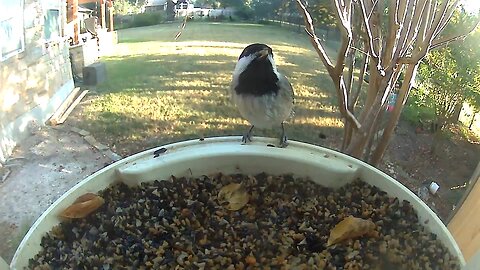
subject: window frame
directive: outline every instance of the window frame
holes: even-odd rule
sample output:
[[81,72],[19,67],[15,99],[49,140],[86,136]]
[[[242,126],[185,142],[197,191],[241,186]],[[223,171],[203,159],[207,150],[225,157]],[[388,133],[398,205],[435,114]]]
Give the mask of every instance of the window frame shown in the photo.
[[[1,40],[8,40],[8,38],[4,38],[0,37],[0,62],[2,62],[25,51],[25,39],[24,16],[24,0],[16,0],[12,6],[12,10],[7,9],[2,5],[8,2],[12,5],[13,0],[0,0],[0,9],[9,11],[0,14],[0,26],[5,23],[13,25],[12,29],[20,29],[21,33],[19,36],[19,48],[8,52],[4,54],[3,51],[4,46]],[[5,14],[14,14],[8,16]],[[20,16],[17,14],[21,14]]]
[[[48,44],[49,43],[54,43],[59,41],[63,39],[63,31],[64,27],[63,22],[63,15],[62,11],[63,7],[62,2],[61,0],[46,0],[42,1],[42,9],[44,28],[42,34],[43,39],[44,43]],[[50,10],[57,10],[58,12],[58,38],[57,36],[52,38],[52,36],[48,40],[45,35],[46,33],[46,27],[47,27],[46,23],[47,13]]]

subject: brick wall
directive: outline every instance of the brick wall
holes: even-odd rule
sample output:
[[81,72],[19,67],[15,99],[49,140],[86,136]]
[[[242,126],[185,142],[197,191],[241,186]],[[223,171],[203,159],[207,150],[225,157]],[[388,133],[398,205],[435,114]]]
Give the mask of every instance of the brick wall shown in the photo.
[[[68,44],[64,39],[48,43],[44,42],[44,10],[41,4],[41,0],[25,0],[24,5],[25,48],[23,52],[0,63],[0,162],[4,161],[11,151],[14,145],[20,140],[25,130],[19,130],[19,126],[25,127],[25,123],[15,123],[21,121],[42,120],[54,111],[59,101],[52,102],[53,97],[63,88],[67,85],[73,86]],[[65,6],[61,6],[61,17],[65,17]],[[62,18],[61,23],[66,21]],[[30,115],[33,111],[35,115]]]

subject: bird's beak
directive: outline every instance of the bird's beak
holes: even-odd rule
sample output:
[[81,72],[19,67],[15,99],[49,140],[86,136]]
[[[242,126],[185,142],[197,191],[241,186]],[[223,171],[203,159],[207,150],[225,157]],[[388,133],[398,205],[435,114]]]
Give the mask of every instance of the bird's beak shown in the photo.
[[259,50],[257,57],[258,58],[262,59],[268,56],[269,52],[269,50],[268,49],[264,49],[260,51]]

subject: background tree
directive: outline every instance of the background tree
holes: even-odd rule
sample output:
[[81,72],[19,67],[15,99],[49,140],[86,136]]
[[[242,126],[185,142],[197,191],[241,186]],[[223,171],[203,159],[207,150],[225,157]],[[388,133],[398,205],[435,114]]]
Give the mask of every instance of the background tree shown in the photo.
[[195,0],[195,6],[198,7],[202,7],[219,8],[220,6],[220,2],[215,0]]
[[[345,119],[344,134],[342,150],[346,153],[375,165],[379,163],[387,147],[409,94],[421,60],[432,50],[444,46],[450,42],[462,38],[475,29],[476,24],[459,34],[443,33],[457,7],[459,0],[409,0],[391,1],[381,0],[377,1],[365,0],[331,0],[337,25],[341,35],[341,44],[335,60],[326,51],[322,42],[316,34],[313,19],[303,0],[296,0],[298,8],[304,19],[306,30],[311,38],[311,42],[328,72],[335,86],[340,112]],[[356,92],[352,83],[354,69],[348,61],[349,57],[353,59],[358,52],[366,54],[368,58],[369,81],[362,107],[359,113],[355,112]],[[390,95],[396,92],[397,96],[393,110],[386,114],[387,101]]]
[[[465,102],[470,103],[474,109],[480,108],[479,104],[480,96],[480,52],[477,45],[480,41],[480,30],[478,30],[466,38],[464,42],[457,42],[449,44],[449,46],[429,53],[421,63],[419,69],[419,86],[417,90],[413,92],[415,102],[421,102],[423,107],[433,112],[433,119],[417,119],[419,120],[432,121],[431,128],[435,134],[431,149],[434,153],[440,145],[442,129],[448,125],[458,123],[461,110]],[[453,33],[474,21],[475,17],[460,9],[452,16],[451,23],[444,31]]]
[[254,12],[254,15],[257,20],[264,19],[273,19],[278,15],[280,7],[281,7],[284,1],[282,0],[253,0],[251,5]]
[[166,15],[167,13],[167,21],[173,21],[175,18],[175,6],[178,2],[178,0],[167,0]]
[[135,8],[129,1],[125,0],[118,0],[113,2],[114,14],[119,15],[124,15],[129,14],[134,12]]
[[313,1],[308,1],[308,5],[307,7],[312,16],[315,25],[326,28],[335,28],[336,24],[336,20],[334,12],[331,4],[331,0],[315,0]]

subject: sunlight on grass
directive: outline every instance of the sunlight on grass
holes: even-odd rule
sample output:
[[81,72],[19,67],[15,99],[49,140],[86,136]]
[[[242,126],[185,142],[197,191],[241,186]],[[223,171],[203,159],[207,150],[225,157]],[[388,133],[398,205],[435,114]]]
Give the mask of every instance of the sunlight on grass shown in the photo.
[[[88,100],[82,104],[81,110],[74,119],[77,125],[92,132],[97,139],[109,145],[122,154],[126,155],[165,143],[204,136],[239,135],[246,130],[248,123],[242,119],[231,102],[228,90],[233,69],[240,53],[247,44],[258,42],[267,43],[273,48],[276,62],[280,71],[290,79],[296,93],[295,118],[289,121],[288,128],[291,139],[320,144],[326,144],[318,137],[318,133],[326,133],[336,137],[343,124],[335,107],[336,101],[332,84],[305,35],[278,27],[237,24],[192,23],[188,25],[178,42],[174,42],[172,38],[177,30],[177,25],[166,25],[122,30],[118,33],[120,42],[111,55],[102,59],[107,64],[108,81],[98,87],[96,95],[90,96]],[[279,129],[273,130],[255,130],[255,135],[279,136]]]

